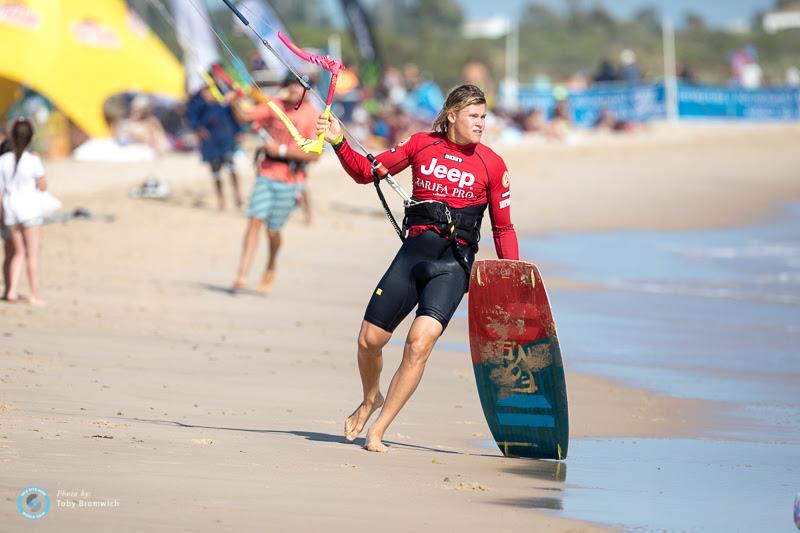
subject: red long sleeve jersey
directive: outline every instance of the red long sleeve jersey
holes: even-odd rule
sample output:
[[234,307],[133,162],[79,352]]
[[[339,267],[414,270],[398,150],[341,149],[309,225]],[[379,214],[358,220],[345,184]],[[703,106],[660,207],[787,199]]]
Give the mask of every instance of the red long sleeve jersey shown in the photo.
[[[460,145],[451,142],[444,134],[431,132],[420,132],[399,143],[396,147],[378,155],[377,159],[394,175],[411,166],[413,182],[413,197],[422,200],[439,200],[454,208],[488,204],[488,208],[497,256],[502,259],[519,259],[517,238],[510,216],[510,185],[508,171],[502,158],[484,144]],[[371,164],[367,158],[357,152],[345,141],[336,152],[345,170],[357,183],[367,184],[372,182]]]

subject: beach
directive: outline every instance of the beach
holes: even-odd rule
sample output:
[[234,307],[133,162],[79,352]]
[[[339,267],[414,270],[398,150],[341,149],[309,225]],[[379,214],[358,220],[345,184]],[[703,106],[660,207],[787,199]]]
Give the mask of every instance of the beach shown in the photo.
[[[463,531],[602,530],[609,525],[569,515],[570,457],[564,463],[505,458],[485,442],[492,441],[476,393],[463,314],[457,314],[430,359],[419,389],[386,433],[389,454],[372,454],[342,440],[342,423],[361,399],[354,344],[367,299],[399,245],[371,186],[353,184],[330,153],[309,171],[315,222],[306,226],[297,211],[286,227],[275,287],[266,298],[250,290],[231,295],[245,222],[242,212],[215,210],[208,171],[192,153],[145,163],[85,163],[58,161],[47,164],[49,186],[68,208],[85,207],[94,217],[50,224],[44,230],[42,285],[47,308],[0,304],[0,354],[5,362],[0,377],[0,489],[5,502],[0,513],[4,531],[85,529],[208,531],[235,529],[276,531],[455,530]],[[519,236],[535,243],[537,236],[627,230],[670,231],[725,228],[760,221],[787,203],[800,200],[800,125],[713,125],[658,126],[629,137],[589,137],[575,145],[529,142],[496,148],[508,163],[513,194],[512,217]],[[592,342],[560,331],[568,387],[571,439],[703,439],[723,433],[755,434],[754,423],[725,403],[633,386],[630,381],[570,368],[570,346]],[[575,279],[532,253],[521,258],[538,263],[551,294],[557,325],[560,290],[576,301],[599,290],[590,280]],[[21,489],[42,486],[53,501],[49,515],[34,524],[20,516],[15,505]],[[169,181],[173,193],[169,200],[132,199],[127,192],[149,175]],[[407,319],[384,351],[383,391],[400,359]],[[254,289],[266,259],[262,241],[249,282]],[[487,220],[484,224],[481,258],[495,257]],[[243,190],[249,191],[254,173],[245,167]],[[397,213],[401,203],[384,187]]]

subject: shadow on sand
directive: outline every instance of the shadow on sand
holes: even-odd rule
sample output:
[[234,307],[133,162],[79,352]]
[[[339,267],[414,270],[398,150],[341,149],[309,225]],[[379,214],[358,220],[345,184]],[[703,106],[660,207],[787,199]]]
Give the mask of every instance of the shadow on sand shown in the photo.
[[254,296],[263,299],[265,295],[254,289],[246,288],[233,289],[232,287],[203,282],[191,282],[183,284],[189,287],[231,296]]
[[[189,424],[177,421],[128,417],[122,419],[138,422],[186,428],[195,428],[256,433],[269,434],[282,434],[298,436],[310,441],[332,443],[340,443],[350,445],[355,444],[363,447],[365,442],[365,438],[358,438],[351,443],[344,440],[343,435],[297,430],[280,430],[224,427],[214,426],[197,425]],[[401,448],[427,451],[446,454],[464,455],[461,452],[405,443],[394,442],[387,440],[383,440],[384,444]]]

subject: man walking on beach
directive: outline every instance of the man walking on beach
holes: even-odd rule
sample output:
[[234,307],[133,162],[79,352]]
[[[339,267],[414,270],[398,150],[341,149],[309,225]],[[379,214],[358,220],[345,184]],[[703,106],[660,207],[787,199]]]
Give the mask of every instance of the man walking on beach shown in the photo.
[[[374,411],[383,407],[377,419],[367,431],[365,449],[377,452],[388,451],[382,440],[388,427],[419,385],[428,358],[436,342],[448,324],[468,287],[468,275],[475,257],[483,214],[488,206],[496,252],[501,259],[518,259],[518,242],[510,217],[510,185],[508,172],[502,158],[480,142],[486,120],[486,100],[482,90],[473,85],[461,85],[450,92],[430,132],[416,133],[390,150],[377,156],[377,160],[393,175],[411,166],[413,182],[413,204],[406,208],[407,237],[373,293],[365,313],[358,339],[358,363],[362,384],[363,399],[344,424],[345,439],[353,441],[361,431]],[[373,168],[369,160],[349,146],[336,119],[321,115],[316,127],[332,145],[344,169],[358,183],[371,184]],[[417,311],[406,340],[401,364],[392,378],[385,401],[380,391],[380,375],[383,365],[382,350],[399,324],[417,305]]]
[[[260,293],[267,294],[274,283],[277,255],[281,245],[281,229],[296,205],[306,178],[306,164],[318,159],[319,154],[304,152],[294,141],[288,131],[275,114],[265,103],[252,110],[249,118],[268,133],[272,139],[264,144],[264,158],[259,164],[258,174],[251,195],[247,212],[248,217],[237,276],[232,286],[233,290],[245,287],[261,229],[265,224],[269,249],[267,266],[258,287]],[[301,134],[307,138],[315,136],[317,113],[316,107],[303,99],[305,89],[295,76],[289,74],[283,84],[283,97],[271,100],[279,105]]]

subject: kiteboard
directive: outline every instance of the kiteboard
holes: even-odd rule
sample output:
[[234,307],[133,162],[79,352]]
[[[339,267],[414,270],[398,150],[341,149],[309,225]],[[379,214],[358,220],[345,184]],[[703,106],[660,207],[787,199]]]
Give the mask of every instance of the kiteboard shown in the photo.
[[471,356],[479,395],[484,414],[495,441],[505,456],[564,460],[568,454],[568,417],[567,396],[563,365],[555,324],[546,291],[537,267],[527,262],[507,260],[475,261],[471,273],[469,296],[469,329]]

